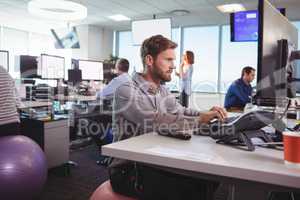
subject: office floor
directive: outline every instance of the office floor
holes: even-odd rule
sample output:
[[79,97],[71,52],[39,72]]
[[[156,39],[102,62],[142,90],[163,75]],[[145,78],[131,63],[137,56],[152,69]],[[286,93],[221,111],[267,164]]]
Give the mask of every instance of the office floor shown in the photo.
[[52,171],[49,173],[47,182],[44,190],[39,200],[88,200],[94,190],[103,182],[108,179],[107,171],[105,167],[96,165],[96,160],[99,158],[98,149],[94,144],[88,146],[81,149],[73,150],[70,155],[70,159],[78,163],[78,166],[71,167],[71,175],[66,177],[56,171]]

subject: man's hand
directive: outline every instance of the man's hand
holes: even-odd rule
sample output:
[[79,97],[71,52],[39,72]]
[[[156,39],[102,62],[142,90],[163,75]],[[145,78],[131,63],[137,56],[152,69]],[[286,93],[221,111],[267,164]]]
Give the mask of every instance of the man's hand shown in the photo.
[[211,108],[210,111],[206,112],[201,114],[199,118],[200,123],[209,123],[212,119],[216,118],[220,120],[221,121],[223,121],[227,116],[227,112],[223,108],[215,106],[216,107]]
[[219,112],[222,117],[222,119],[228,118],[227,117],[227,113],[225,109],[221,107],[217,106],[215,106],[211,108],[210,111],[215,111]]

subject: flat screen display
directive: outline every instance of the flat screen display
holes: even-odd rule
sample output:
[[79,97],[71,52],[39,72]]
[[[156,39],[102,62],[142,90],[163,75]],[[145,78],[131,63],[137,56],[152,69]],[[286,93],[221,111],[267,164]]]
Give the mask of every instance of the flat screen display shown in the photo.
[[82,79],[85,80],[103,80],[103,63],[99,61],[81,60],[79,60],[79,68],[82,72]]
[[65,60],[64,57],[48,55],[46,54],[42,54],[41,57],[41,74],[43,79],[64,79],[65,64]]
[[20,57],[20,66],[21,78],[39,78],[38,71],[38,58],[36,56],[22,55]]
[[133,44],[136,45],[141,45],[145,39],[146,39],[154,35],[156,35],[160,34],[169,39],[171,39],[171,19],[167,18],[163,19],[143,20],[141,20],[132,22],[132,30]]
[[[258,39],[258,11],[256,10],[248,10],[250,11],[245,11],[233,13],[232,12],[230,16],[231,32],[231,41],[234,42],[242,42],[257,41]],[[284,15],[285,15],[285,8],[278,8],[279,11]]]

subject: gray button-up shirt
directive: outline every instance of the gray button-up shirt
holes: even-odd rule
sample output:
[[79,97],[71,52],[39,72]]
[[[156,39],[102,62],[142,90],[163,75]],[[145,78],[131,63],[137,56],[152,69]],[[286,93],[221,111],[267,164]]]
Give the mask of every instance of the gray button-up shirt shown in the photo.
[[[178,103],[173,95],[162,85],[157,88],[143,78],[141,74],[136,73],[131,80],[121,85],[116,91],[113,104],[113,126],[114,142],[126,139],[135,136],[147,133],[156,132],[163,134],[171,134],[181,130],[190,129],[199,126],[199,118],[200,112],[198,111],[183,107]],[[126,163],[126,161],[124,160],[114,158],[111,167]]]

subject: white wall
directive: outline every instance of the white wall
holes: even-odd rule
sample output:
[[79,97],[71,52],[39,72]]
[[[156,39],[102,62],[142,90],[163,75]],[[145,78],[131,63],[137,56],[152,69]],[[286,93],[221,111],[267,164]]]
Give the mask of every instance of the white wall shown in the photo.
[[88,37],[88,25],[82,25],[75,28],[77,28],[78,38],[79,36],[80,48],[78,49],[72,49],[72,57],[76,59],[87,59],[88,57],[88,48],[89,44]]

